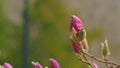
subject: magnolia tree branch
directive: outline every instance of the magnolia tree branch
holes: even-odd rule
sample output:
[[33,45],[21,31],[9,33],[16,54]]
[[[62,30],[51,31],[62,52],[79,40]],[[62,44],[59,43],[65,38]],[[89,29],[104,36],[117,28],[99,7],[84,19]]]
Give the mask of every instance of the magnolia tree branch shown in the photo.
[[81,52],[83,53],[87,56],[99,62],[112,65],[120,67],[120,64],[108,61],[109,60],[105,60],[95,57],[95,56],[88,53],[84,51]]

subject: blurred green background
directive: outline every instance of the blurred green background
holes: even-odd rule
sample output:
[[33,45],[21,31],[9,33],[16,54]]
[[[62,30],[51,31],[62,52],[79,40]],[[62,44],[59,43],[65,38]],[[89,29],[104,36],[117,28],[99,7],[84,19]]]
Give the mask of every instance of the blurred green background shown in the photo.
[[[87,68],[87,66],[79,61],[75,56],[73,50],[71,43],[69,39],[70,34],[69,29],[70,19],[73,14],[78,16],[82,20],[87,31],[87,35],[88,41],[90,45],[90,53],[91,53],[101,58],[100,46],[100,42],[103,42],[105,38],[106,39],[110,40],[111,44],[110,48],[114,48],[110,50],[115,54],[109,58],[114,61],[118,60],[116,56],[120,56],[120,55],[118,55],[117,51],[119,51],[118,45],[120,44],[118,40],[120,39],[119,36],[120,32],[119,27],[119,21],[120,13],[119,15],[117,14],[120,9],[118,3],[116,6],[117,1],[112,2],[112,0],[107,1],[101,0],[102,1],[96,0],[91,1],[85,0],[48,0],[50,1],[42,0],[30,0],[29,6],[30,22],[29,44],[30,51],[29,60],[31,64],[31,61],[36,61],[40,62],[43,66],[49,66],[50,68],[49,58],[54,58],[59,61],[60,64],[62,68]],[[0,0],[0,63],[3,64],[4,62],[8,62],[12,64],[15,68],[22,68],[23,62],[22,44],[23,40],[23,12],[24,5],[23,0]],[[114,43],[114,47],[112,46]]]

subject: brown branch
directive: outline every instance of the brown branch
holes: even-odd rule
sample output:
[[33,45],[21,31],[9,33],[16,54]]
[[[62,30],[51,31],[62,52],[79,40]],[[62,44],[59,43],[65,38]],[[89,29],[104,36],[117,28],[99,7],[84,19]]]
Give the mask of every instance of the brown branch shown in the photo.
[[82,51],[82,53],[83,53],[91,58],[93,58],[93,59],[102,63],[111,64],[109,65],[119,66],[120,68],[120,64],[108,61],[98,58],[86,52]]

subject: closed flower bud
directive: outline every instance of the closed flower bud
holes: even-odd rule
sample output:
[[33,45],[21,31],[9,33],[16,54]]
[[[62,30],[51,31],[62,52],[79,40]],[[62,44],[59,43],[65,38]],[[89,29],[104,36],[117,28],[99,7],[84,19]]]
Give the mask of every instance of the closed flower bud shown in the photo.
[[49,60],[51,64],[51,67],[54,68],[61,68],[59,64],[55,59],[51,58]]
[[87,53],[88,51],[88,45],[86,37],[86,32],[84,28],[83,27],[82,21],[76,16],[74,15],[73,14],[71,18],[70,29],[71,33],[70,40],[71,38],[72,45],[74,49],[75,53],[79,53],[80,51],[84,49]]
[[101,43],[102,47],[103,55],[104,58],[107,58],[110,54],[109,48],[107,40],[106,39],[104,43]]

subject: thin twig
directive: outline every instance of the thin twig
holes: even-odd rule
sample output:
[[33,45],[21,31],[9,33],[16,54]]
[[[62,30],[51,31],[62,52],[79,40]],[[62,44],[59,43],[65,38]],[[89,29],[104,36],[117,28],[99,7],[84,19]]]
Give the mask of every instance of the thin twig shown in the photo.
[[[94,68],[93,64],[91,63],[91,61],[87,59],[87,56],[84,54],[82,53],[81,54],[77,54],[77,55],[80,61],[86,64],[90,65],[91,68]],[[82,55],[81,55],[82,54]]]
[[83,51],[82,51],[84,54],[92,58],[97,61],[101,62],[102,63],[111,64],[109,65],[119,66],[120,68],[120,64],[108,61],[98,58],[90,54]]
[[94,67],[91,61],[89,60],[88,59],[86,55],[84,53],[83,56],[92,68],[94,68]]

